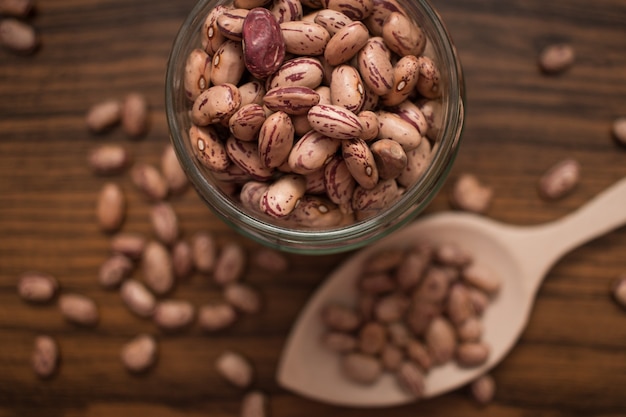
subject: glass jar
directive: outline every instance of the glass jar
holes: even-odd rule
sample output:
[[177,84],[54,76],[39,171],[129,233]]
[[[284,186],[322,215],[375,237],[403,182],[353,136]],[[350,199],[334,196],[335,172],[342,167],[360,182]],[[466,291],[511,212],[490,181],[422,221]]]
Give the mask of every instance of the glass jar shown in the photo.
[[[425,54],[429,54],[438,67],[440,74],[440,95],[435,102],[435,126],[430,126],[427,140],[432,146],[428,166],[417,181],[403,189],[396,201],[372,214],[352,216],[352,220],[331,227],[317,228],[267,216],[246,208],[239,200],[240,183],[226,184],[220,180],[195,157],[189,137],[189,129],[192,124],[190,113],[193,102],[186,97],[183,79],[188,55],[195,48],[201,48],[201,33],[206,16],[216,6],[227,2],[216,0],[199,0],[181,27],[174,41],[167,67],[166,82],[166,111],[172,142],[181,165],[200,196],[217,216],[234,229],[246,236],[267,246],[289,252],[308,254],[326,254],[352,250],[368,244],[394,231],[416,217],[428,205],[443,184],[453,164],[459,145],[464,119],[464,83],[461,65],[451,38],[439,15],[426,0],[395,0],[421,28],[428,40]],[[426,117],[433,106],[427,103],[422,109]]]

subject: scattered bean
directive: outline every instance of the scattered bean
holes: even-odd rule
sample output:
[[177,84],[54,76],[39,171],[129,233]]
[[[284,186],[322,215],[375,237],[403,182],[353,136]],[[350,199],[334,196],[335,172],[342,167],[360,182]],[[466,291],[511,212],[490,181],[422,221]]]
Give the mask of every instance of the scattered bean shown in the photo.
[[218,372],[225,380],[239,388],[246,388],[252,384],[254,377],[254,371],[252,365],[249,360],[239,353],[232,351],[224,351],[216,360],[215,365]]
[[102,187],[98,198],[96,212],[98,223],[101,229],[106,232],[113,232],[118,230],[122,225],[125,219],[126,199],[121,187],[115,183],[109,182]]
[[60,357],[60,351],[57,342],[50,336],[44,335],[36,336],[31,361],[34,372],[41,378],[48,378],[55,374],[59,365]]
[[249,314],[255,314],[259,312],[261,307],[261,299],[259,293],[247,284],[237,283],[233,283],[226,286],[224,290],[224,297],[231,305],[241,312]]
[[140,334],[129,341],[122,347],[120,356],[123,364],[128,371],[135,373],[139,373],[144,372],[151,368],[155,363],[157,359],[158,347],[156,339],[152,336],[148,334]]
[[193,255],[191,246],[186,240],[178,240],[173,246],[171,250],[173,272],[176,278],[181,280],[187,278],[192,274],[194,266],[193,263]]
[[17,53],[26,54],[33,53],[39,45],[40,41],[38,34],[34,27],[27,23],[14,18],[3,18],[0,22],[0,45]]
[[542,71],[548,74],[555,74],[562,73],[571,67],[575,60],[575,52],[573,46],[567,43],[558,43],[556,44],[551,44],[545,47],[541,52],[539,58],[539,66]]
[[265,417],[267,414],[267,404],[268,400],[267,395],[259,391],[252,391],[245,394],[242,400],[240,413],[240,417]]
[[155,293],[159,295],[163,295],[171,291],[175,283],[171,255],[167,248],[162,244],[156,241],[150,241],[147,244],[143,254],[142,263],[144,280],[147,286]]
[[473,397],[479,404],[484,405],[489,403],[493,400],[495,393],[496,387],[494,378],[490,375],[486,374],[479,377],[473,381],[470,385],[471,392]]
[[145,163],[139,163],[134,166],[131,171],[131,179],[136,188],[144,194],[148,198],[155,201],[163,200],[167,196],[168,192],[167,184],[162,175],[155,166]]
[[190,325],[193,321],[195,317],[195,309],[192,303],[185,300],[167,299],[157,303],[153,316],[154,322],[162,329],[169,331],[178,331]]
[[152,316],[155,310],[157,301],[155,297],[141,282],[134,279],[128,279],[121,284],[120,295],[122,300],[131,312],[142,318],[147,318]]
[[120,232],[112,237],[110,245],[113,252],[125,255],[134,260],[141,258],[146,244],[146,240],[144,236],[138,233],[124,232]]
[[176,155],[174,148],[170,143],[164,149],[161,159],[161,171],[164,179],[167,185],[168,190],[174,194],[180,194],[188,188],[189,181],[187,176],[181,166]]
[[270,272],[278,273],[287,271],[289,267],[289,261],[283,252],[264,247],[258,249],[253,253],[251,261],[253,265]]
[[117,100],[111,99],[99,102],[90,107],[86,116],[86,125],[93,133],[100,133],[109,129],[120,122],[122,115],[122,104]]
[[15,16],[20,17],[25,17],[33,10],[34,6],[34,0],[0,0],[0,14]]
[[66,320],[72,323],[88,327],[93,327],[99,322],[99,311],[96,303],[92,298],[79,294],[69,293],[60,295],[58,302],[61,313]]
[[128,277],[129,277],[134,267],[132,260],[123,254],[114,254],[101,264],[98,274],[98,280],[99,284],[106,288],[113,288],[118,286]]
[[615,139],[620,144],[626,146],[626,117],[620,117],[615,119],[612,125],[612,133]]
[[200,307],[198,315],[198,321],[201,328],[206,331],[213,332],[227,328],[234,324],[237,318],[237,314],[234,308],[230,304],[222,302],[215,302],[217,303],[206,304]]
[[110,144],[105,144],[99,146],[91,151],[88,160],[90,166],[93,172],[98,175],[105,175],[118,174],[127,168],[131,162],[131,157],[129,151],[124,147],[120,145]]
[[133,92],[128,94],[125,98],[122,107],[121,117],[122,127],[125,133],[132,138],[138,138],[144,136],[147,132],[149,128],[149,110],[146,98],[140,93]]
[[626,274],[621,274],[615,281],[612,287],[612,293],[613,297],[618,304],[626,309]]
[[202,273],[211,273],[214,269],[217,256],[217,245],[214,237],[210,232],[199,231],[193,236],[191,245],[192,247],[192,257],[195,268]]
[[179,236],[179,232],[178,217],[173,207],[170,203],[162,201],[155,204],[151,207],[150,214],[151,223],[156,236],[162,243],[168,246],[172,246],[175,243]]
[[23,300],[34,303],[45,303],[51,301],[55,296],[59,288],[59,284],[55,277],[47,273],[36,271],[29,271],[22,274],[18,280],[17,289],[19,295]]
[[454,183],[450,197],[450,201],[453,207],[462,210],[481,214],[486,212],[490,207],[493,197],[493,189],[481,183],[476,176],[468,173],[464,173],[458,177]]
[[213,277],[215,282],[220,285],[225,285],[239,281],[245,271],[246,265],[246,253],[243,247],[239,244],[235,242],[230,242],[223,246],[216,261]]
[[538,188],[540,196],[548,200],[554,200],[562,198],[574,190],[580,181],[580,172],[581,168],[579,163],[573,159],[565,159],[553,165],[543,174],[539,180]]

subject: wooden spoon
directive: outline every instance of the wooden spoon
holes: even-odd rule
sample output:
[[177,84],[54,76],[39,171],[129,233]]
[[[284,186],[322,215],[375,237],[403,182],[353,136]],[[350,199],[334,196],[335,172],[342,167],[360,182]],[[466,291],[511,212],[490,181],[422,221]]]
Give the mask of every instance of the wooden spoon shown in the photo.
[[484,333],[483,338],[491,347],[489,359],[484,365],[474,368],[462,368],[452,363],[431,369],[426,378],[425,398],[432,397],[463,386],[498,364],[513,347],[526,326],[538,288],[550,268],[564,255],[573,249],[626,223],[626,179],[622,179],[574,212],[558,220],[540,225],[522,227],[504,224],[473,214],[458,212],[446,212],[427,216],[354,255],[337,268],[321,286],[301,312],[286,343],[277,372],[278,383],[285,388],[312,399],[336,405],[358,407],[378,407],[398,405],[417,400],[399,386],[393,374],[384,374],[374,385],[366,386],[349,381],[341,372],[338,355],[320,344],[325,328],[320,319],[321,308],[334,301],[354,305],[357,297],[356,284],[361,266],[366,259],[383,248],[409,245],[421,240],[436,243],[455,242],[470,252],[476,261],[488,266],[502,278],[502,288],[483,316]]

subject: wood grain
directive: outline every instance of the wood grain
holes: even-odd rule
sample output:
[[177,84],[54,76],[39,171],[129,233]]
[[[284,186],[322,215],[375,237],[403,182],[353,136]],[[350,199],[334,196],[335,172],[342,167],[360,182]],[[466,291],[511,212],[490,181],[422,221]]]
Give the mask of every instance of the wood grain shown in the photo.
[[[101,143],[120,143],[129,148],[135,160],[157,165],[169,137],[164,112],[164,76],[169,50],[176,32],[195,1],[42,0],[29,20],[39,30],[44,44],[33,56],[19,56],[0,50],[0,416],[237,416],[242,392],[227,385],[215,372],[212,361],[226,348],[238,349],[253,360],[258,374],[254,386],[270,394],[271,416],[500,416],[626,416],[626,312],[612,301],[609,291],[613,278],[626,271],[626,228],[622,228],[570,253],[554,266],[541,289],[527,329],[509,356],[493,372],[498,388],[494,403],[484,408],[476,405],[465,388],[421,403],[381,410],[361,410],[332,407],[302,398],[278,387],[274,375],[283,344],[297,313],[314,290],[347,254],[314,257],[290,254],[291,268],[287,273],[273,275],[250,269],[245,278],[262,292],[266,301],[261,315],[245,318],[230,330],[211,336],[194,327],[180,334],[166,334],[128,312],[115,291],[101,290],[96,281],[97,270],[108,254],[110,237],[99,232],[94,220],[95,198],[106,179],[92,175],[85,160],[89,150]],[[462,172],[473,172],[496,191],[489,217],[518,224],[534,224],[558,218],[571,211],[626,174],[626,150],[610,139],[611,120],[626,113],[626,3],[622,0],[447,0],[433,0],[455,41],[464,66],[467,95],[467,119],[460,152],[449,181],[427,211],[448,210],[447,192],[453,179]],[[65,322],[54,304],[33,307],[18,299],[15,284],[21,272],[32,269],[47,271],[59,279],[63,291],[77,291],[93,297],[101,307],[102,321],[96,329],[80,329]],[[118,128],[99,136],[89,133],[83,119],[89,106],[105,98],[122,98],[132,90],[145,94],[151,104],[151,128],[148,137],[132,142]],[[236,239],[252,252],[258,245],[241,237],[216,218],[191,191],[172,199],[186,237],[198,230],[211,230],[220,244]],[[582,164],[582,182],[573,194],[557,202],[543,202],[536,193],[537,178],[552,164],[569,156]],[[158,364],[148,375],[134,376],[124,371],[119,358],[120,346],[140,331],[156,334],[161,344]],[[52,380],[40,381],[33,373],[29,362],[34,337],[43,332],[54,336],[62,347],[61,371]],[[577,62],[565,75],[548,77],[538,72],[536,57],[543,46],[562,39],[574,44]],[[150,235],[149,202],[136,193],[127,175],[115,178],[128,194],[129,206],[125,229]],[[178,286],[173,296],[188,299],[199,305],[222,295],[206,278],[198,275]]]

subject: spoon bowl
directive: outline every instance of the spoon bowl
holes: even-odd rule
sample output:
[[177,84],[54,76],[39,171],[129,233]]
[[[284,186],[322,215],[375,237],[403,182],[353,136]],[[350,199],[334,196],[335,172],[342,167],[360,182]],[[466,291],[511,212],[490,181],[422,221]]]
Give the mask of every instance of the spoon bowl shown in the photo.
[[484,331],[482,340],[491,346],[490,356],[483,365],[471,368],[463,368],[451,362],[430,370],[426,377],[424,398],[436,396],[465,385],[498,364],[514,346],[527,324],[538,288],[550,268],[567,252],[626,223],[626,179],[623,179],[574,212],[558,220],[540,225],[522,227],[502,223],[474,214],[459,212],[445,212],[427,216],[371,246],[359,251],[341,265],[326,279],[301,312],[289,336],[278,367],[277,378],[280,385],[308,398],[335,405],[357,407],[381,407],[398,405],[416,401],[415,397],[402,389],[391,374],[384,375],[373,385],[359,385],[346,378],[341,372],[339,355],[323,346],[321,341],[325,328],[320,318],[322,308],[332,301],[356,306],[357,298],[356,285],[363,263],[373,254],[383,249],[395,247],[407,247],[422,241],[434,243],[456,243],[470,253],[475,261],[488,267],[502,279],[501,290],[492,301],[482,317]]

